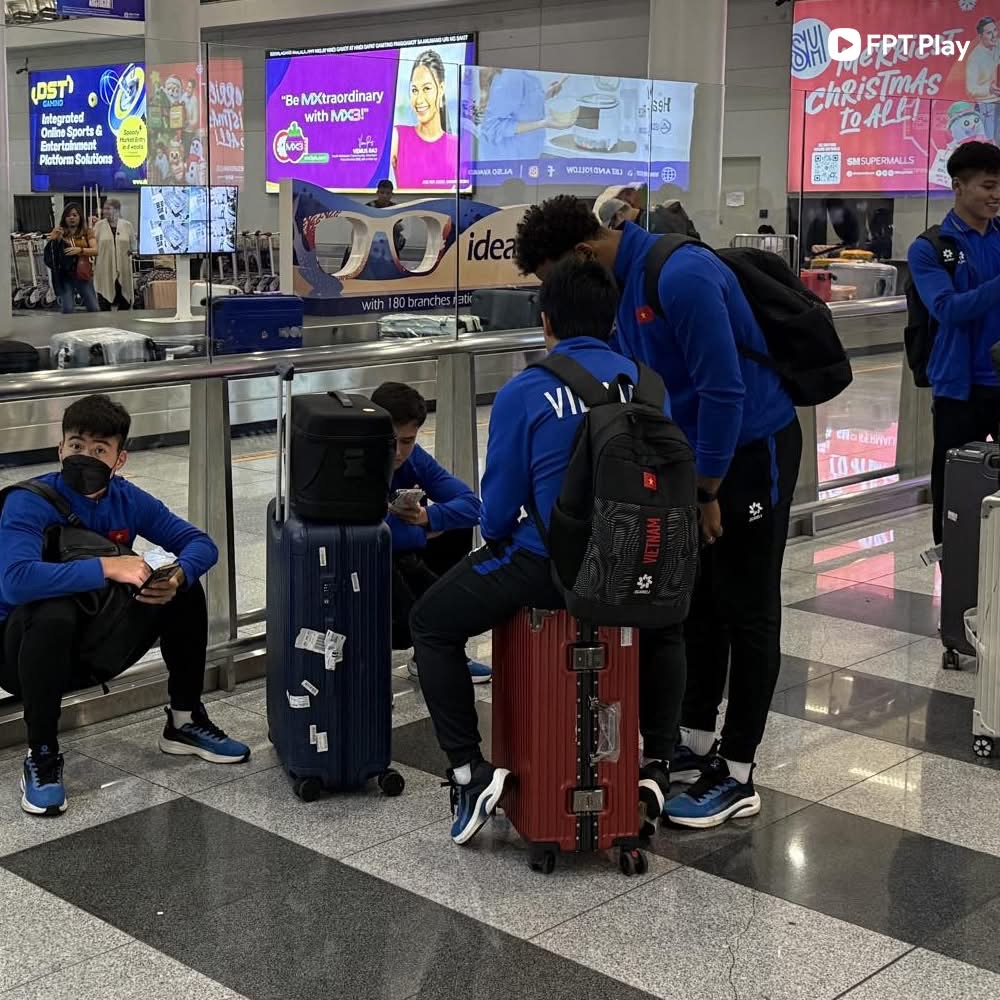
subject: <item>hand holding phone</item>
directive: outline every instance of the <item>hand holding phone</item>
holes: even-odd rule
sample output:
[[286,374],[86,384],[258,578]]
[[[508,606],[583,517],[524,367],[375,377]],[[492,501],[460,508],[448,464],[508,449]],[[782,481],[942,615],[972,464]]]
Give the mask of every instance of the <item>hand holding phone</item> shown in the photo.
[[184,581],[184,573],[180,566],[175,563],[155,570],[143,586],[136,598],[137,602],[153,605],[164,605],[173,600]]
[[397,512],[406,510],[413,511],[420,507],[424,498],[425,494],[423,490],[419,488],[398,489],[391,502],[390,507]]

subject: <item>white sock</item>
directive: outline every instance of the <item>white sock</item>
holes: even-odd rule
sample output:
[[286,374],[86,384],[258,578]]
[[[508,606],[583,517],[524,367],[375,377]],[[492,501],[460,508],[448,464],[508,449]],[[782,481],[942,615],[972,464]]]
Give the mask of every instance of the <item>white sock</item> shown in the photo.
[[731,761],[726,758],[726,763],[729,769],[730,775],[743,785],[749,781],[753,765],[750,763],[743,763]]
[[715,733],[713,732],[690,729],[682,727],[680,731],[681,735],[681,743],[686,746],[694,753],[700,756],[706,755],[710,752],[715,741]]
[[471,784],[472,770],[471,764],[466,764],[454,769],[453,773],[455,783],[463,786]]
[[192,712],[188,711],[188,712],[181,711],[171,708],[171,715],[173,722],[174,728],[179,729],[192,722]]

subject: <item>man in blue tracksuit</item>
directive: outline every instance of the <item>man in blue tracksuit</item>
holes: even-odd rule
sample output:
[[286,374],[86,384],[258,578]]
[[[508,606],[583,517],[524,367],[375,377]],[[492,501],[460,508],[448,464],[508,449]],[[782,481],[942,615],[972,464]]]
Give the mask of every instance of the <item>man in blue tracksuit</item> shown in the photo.
[[[596,260],[615,275],[621,292],[616,321],[618,346],[628,356],[644,362],[663,376],[675,418],[695,448],[704,547],[699,578],[686,628],[686,654],[689,667],[680,742],[672,763],[671,778],[694,787],[666,803],[664,815],[678,825],[702,828],[759,812],[760,802],[752,781],[753,761],[764,730],[780,667],[780,578],[791,504],[801,456],[802,436],[793,405],[775,373],[740,354],[741,345],[766,355],[765,337],[734,274],[707,248],[683,245],[668,258],[659,275],[658,290],[664,320],[646,298],[645,261],[659,238],[626,221],[617,231],[603,228],[583,200],[564,195],[529,209],[518,229],[516,256],[521,271],[542,276],[565,256]],[[729,699],[720,747],[715,738],[718,711],[729,672]]]
[[945,465],[948,450],[973,441],[996,440],[1000,431],[1000,382],[991,362],[990,349],[1000,338],[1000,225],[996,217],[1000,207],[1000,149],[989,143],[971,142],[959,146],[947,163],[956,201],[940,227],[940,236],[953,243],[955,257],[952,274],[945,268],[935,247],[926,239],[917,238],[908,251],[911,276],[923,303],[938,326],[928,367],[928,378],[932,385],[934,442],[932,467],[933,528],[935,544],[941,543]]
[[[529,367],[499,391],[492,410],[484,479],[481,530],[487,545],[473,553],[431,588],[414,609],[411,621],[423,692],[441,745],[452,765],[449,774],[454,814],[452,837],[457,844],[468,843],[496,807],[510,773],[483,760],[473,690],[463,661],[466,640],[508,620],[522,607],[563,608],[563,597],[552,580],[549,556],[533,520],[523,513],[532,506],[547,528],[582,419],[581,404],[551,372]],[[568,261],[546,278],[540,300],[547,345],[551,351],[568,355],[606,384],[623,374],[635,382],[638,367],[608,346],[617,295],[610,275],[598,265]],[[656,777],[667,784],[666,773],[673,748],[684,685],[683,633],[681,626],[640,633],[640,720],[645,756],[639,788],[645,802],[651,792],[661,808],[663,795]]]
[[[472,548],[474,530],[479,525],[481,504],[472,488],[451,474],[416,442],[427,417],[427,403],[418,391],[404,383],[386,382],[372,394],[372,401],[387,411],[392,418],[396,442],[395,471],[391,485],[392,501],[386,521],[392,532],[393,562],[392,612],[394,649],[409,649],[413,644],[408,620],[414,605],[436,580],[464,558]],[[489,683],[493,671],[485,664],[469,659],[469,672],[474,684]],[[419,669],[415,656],[408,663],[409,676],[417,680]]]
[[[208,636],[206,596],[198,580],[217,562],[217,547],[205,533],[170,512],[163,503],[118,475],[127,461],[126,445],[131,421],[127,410],[104,395],[79,400],[65,410],[59,454],[62,469],[36,480],[61,496],[85,528],[128,549],[140,538],[176,556],[176,561],[155,576],[144,557],[130,554],[60,563],[43,560],[46,530],[66,523],[48,499],[20,489],[7,494],[0,517],[0,687],[22,698],[29,748],[21,779],[22,809],[32,815],[59,815],[66,809],[62,759],[57,738],[61,699],[65,692],[93,685],[97,676],[112,677],[136,663],[158,641],[169,674],[167,720],[158,745],[165,754],[197,756],[215,764],[241,763],[250,757],[250,748],[230,738],[210,720],[201,701]],[[89,665],[79,655],[82,639],[95,628],[94,610],[107,606],[91,599],[111,582],[135,589],[132,600],[109,634],[99,630],[100,646]]]

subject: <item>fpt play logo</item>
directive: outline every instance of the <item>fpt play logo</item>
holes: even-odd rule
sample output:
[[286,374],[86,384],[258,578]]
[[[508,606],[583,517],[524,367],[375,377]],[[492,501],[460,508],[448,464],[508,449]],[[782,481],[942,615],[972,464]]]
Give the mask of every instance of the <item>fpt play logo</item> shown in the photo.
[[308,151],[308,141],[297,122],[291,122],[287,129],[280,130],[274,137],[273,150],[275,158],[281,163],[299,163],[306,155]]

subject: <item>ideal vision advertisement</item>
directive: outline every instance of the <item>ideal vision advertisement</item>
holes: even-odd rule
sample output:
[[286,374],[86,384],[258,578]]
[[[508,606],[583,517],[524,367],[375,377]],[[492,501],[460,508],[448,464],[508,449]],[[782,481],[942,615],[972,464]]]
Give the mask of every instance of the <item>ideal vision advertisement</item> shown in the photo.
[[[830,190],[897,193],[951,188],[945,165],[958,144],[974,139],[996,142],[1000,135],[1000,30],[1000,3],[966,0],[909,0],[888,4],[875,0],[800,0],[795,5],[792,51],[792,90],[788,187],[790,191],[821,192]],[[835,29],[853,29],[863,40],[861,56],[845,61],[832,59],[827,40]],[[882,39],[905,32],[918,33],[912,40],[887,47]]]
[[31,190],[37,192],[79,191],[85,185],[98,185],[103,189],[129,189],[144,179],[147,144],[146,113],[147,93],[145,72],[142,64],[135,63],[67,70],[32,72],[29,77],[29,120],[32,173]]
[[266,64],[267,191],[276,191],[284,178],[301,179],[328,189],[354,193],[373,192],[380,180],[389,178],[399,193],[445,193],[470,190],[471,184],[459,165],[469,157],[460,150],[458,121],[461,66],[473,52],[472,41],[428,42],[364,53],[342,52],[270,55]]
[[[522,205],[502,209],[452,197],[431,198],[381,210],[300,180],[283,182],[283,198],[290,193],[293,219],[294,293],[303,297],[308,315],[346,315],[421,312],[468,306],[476,289],[535,285],[537,279],[519,274],[513,259],[515,230],[527,207]],[[420,237],[424,244],[406,256],[405,264],[399,255],[403,244]],[[327,242],[333,232],[323,225],[337,219],[337,243]],[[343,246],[344,222],[351,224],[351,245]]]
[[472,136],[469,176],[476,185],[497,186],[511,180],[564,186],[644,183],[654,191],[670,184],[687,191],[690,179],[690,147],[696,85],[690,83],[468,66],[463,73],[462,101],[463,133]]
[[148,182],[153,185],[220,185],[242,187],[244,179],[244,97],[242,60],[235,58],[212,58],[208,65],[207,83],[205,67],[195,62],[148,66],[149,107],[148,112]]

